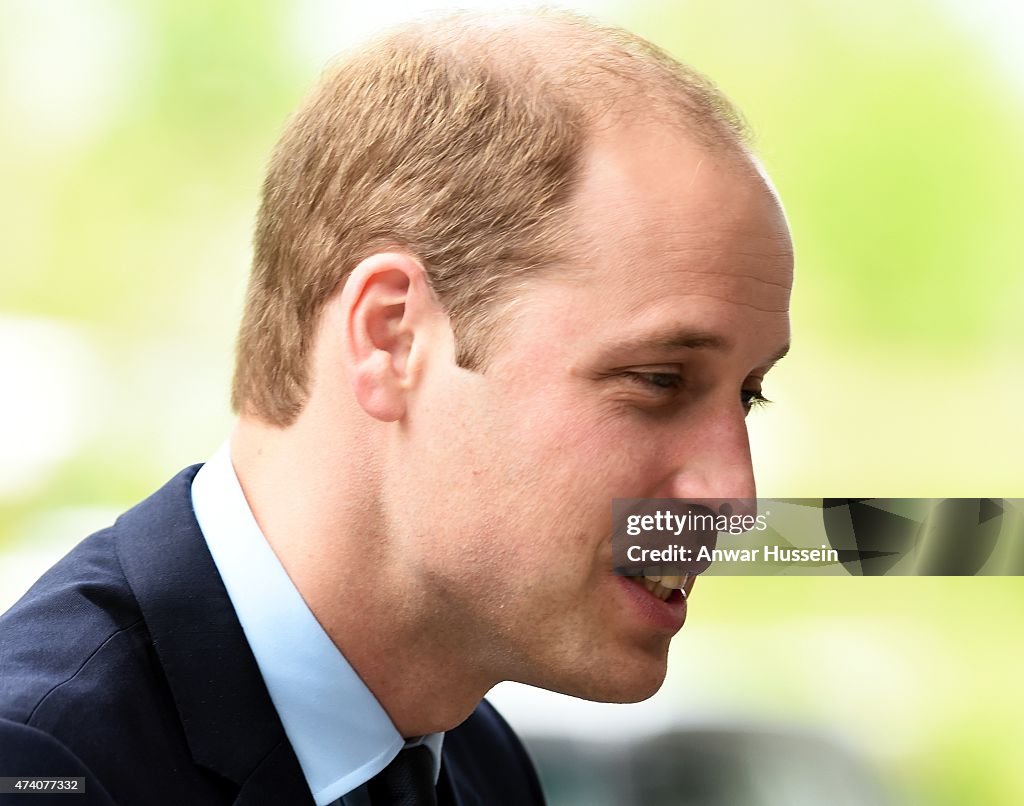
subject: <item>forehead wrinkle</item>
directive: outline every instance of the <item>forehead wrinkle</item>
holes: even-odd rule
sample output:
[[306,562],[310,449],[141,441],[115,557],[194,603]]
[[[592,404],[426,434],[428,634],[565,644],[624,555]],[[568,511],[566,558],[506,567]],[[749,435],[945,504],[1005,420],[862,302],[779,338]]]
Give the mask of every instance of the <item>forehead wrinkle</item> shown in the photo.
[[[766,257],[790,260],[793,258],[793,249],[789,238],[780,234],[771,235],[733,232],[725,232],[710,234],[706,231],[674,231],[661,236],[651,233],[637,233],[634,237],[640,239],[645,243],[650,243],[652,238],[661,242],[660,250],[667,252],[681,253],[694,252],[710,252],[748,257],[762,258]],[[729,237],[738,235],[748,242],[764,241],[766,248],[760,249],[754,243],[750,243],[751,248],[722,245],[723,236]]]
[[[784,245],[783,251],[792,252],[791,239],[785,219],[777,200],[769,195],[765,206],[762,190],[753,190],[754,198],[745,202],[726,199],[704,198],[711,190],[695,194],[683,193],[672,199],[656,200],[641,191],[630,190],[620,193],[615,206],[620,207],[631,202],[637,204],[642,211],[640,217],[648,234],[660,233],[669,238],[698,243],[713,241],[723,238],[737,238],[753,241],[772,241]],[[697,224],[692,217],[706,218],[709,214],[713,219],[713,225],[709,230],[707,221]],[[737,191],[745,195],[748,191],[745,187]]]
[[[632,246],[645,262],[673,270],[695,275],[715,275],[723,277],[746,278],[782,288],[791,287],[793,253],[791,248],[756,251],[728,248],[708,243],[693,243],[683,244],[670,242],[652,243],[660,240],[641,233],[631,233],[624,239],[627,250]],[[747,261],[756,261],[760,272],[756,274],[734,270]],[[784,277],[778,281],[762,277],[765,272]],[[717,267],[712,269],[699,268],[710,264]],[[770,238],[776,243],[782,239]],[[707,256],[714,256],[712,261]]]
[[688,274],[726,278],[739,278],[752,280],[767,285],[787,290],[791,289],[791,282],[779,282],[763,278],[755,275],[737,272],[707,271],[688,269],[678,269]]
[[[644,272],[638,271],[634,276],[634,280],[653,292],[665,289],[666,283],[671,283],[674,289],[679,281],[680,276],[689,282],[691,289],[681,288],[680,293],[690,296],[713,296],[720,298],[711,292],[717,287],[739,281],[751,282],[783,292],[788,296],[792,289],[792,273],[781,269],[777,273],[783,276],[778,280],[772,279],[756,274],[727,270],[693,268],[662,262],[652,270]],[[719,297],[730,302],[735,301],[732,296],[726,295]],[[734,288],[730,290],[734,293],[738,290]],[[702,281],[698,278],[708,278]],[[747,286],[748,294],[751,288]]]
[[777,314],[788,314],[789,310],[789,305],[782,308],[765,308],[746,302],[739,301],[734,298],[727,295],[718,295],[710,293],[702,293],[698,292],[686,293],[684,292],[683,296],[692,297],[703,297],[731,304],[739,307],[751,309],[762,313]]

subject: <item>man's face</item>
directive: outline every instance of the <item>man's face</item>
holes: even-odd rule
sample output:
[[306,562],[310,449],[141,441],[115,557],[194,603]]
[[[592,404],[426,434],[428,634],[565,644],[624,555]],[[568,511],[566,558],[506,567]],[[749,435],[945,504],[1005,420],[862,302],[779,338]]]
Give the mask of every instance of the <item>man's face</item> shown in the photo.
[[513,307],[510,334],[480,374],[456,367],[451,343],[437,347],[409,411],[407,489],[396,525],[406,536],[409,571],[442,604],[444,628],[465,647],[463,663],[476,663],[493,675],[592,699],[631,702],[654,694],[664,678],[669,641],[681,625],[683,605],[660,602],[634,582],[611,574],[611,502],[613,498],[755,498],[745,417],[770,365],[788,344],[792,254],[787,225],[774,195],[749,165],[707,153],[670,128],[636,125],[604,132],[590,150],[575,212],[579,250],[589,256],[571,271],[531,281]]

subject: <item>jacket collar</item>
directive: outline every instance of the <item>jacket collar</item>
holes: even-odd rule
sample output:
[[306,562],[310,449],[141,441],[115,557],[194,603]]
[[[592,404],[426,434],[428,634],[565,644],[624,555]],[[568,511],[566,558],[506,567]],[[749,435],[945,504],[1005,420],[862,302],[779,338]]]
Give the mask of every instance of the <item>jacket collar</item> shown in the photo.
[[[261,795],[238,800],[253,804],[261,802],[313,803],[301,772],[194,515],[190,497],[191,484],[200,464],[183,470],[158,491],[122,516],[115,525],[117,548],[124,572],[139,604],[176,705],[194,761],[243,786],[255,774],[255,778],[242,790],[274,797],[263,802]],[[267,786],[253,787],[258,778]],[[282,785],[294,790],[283,794]]]

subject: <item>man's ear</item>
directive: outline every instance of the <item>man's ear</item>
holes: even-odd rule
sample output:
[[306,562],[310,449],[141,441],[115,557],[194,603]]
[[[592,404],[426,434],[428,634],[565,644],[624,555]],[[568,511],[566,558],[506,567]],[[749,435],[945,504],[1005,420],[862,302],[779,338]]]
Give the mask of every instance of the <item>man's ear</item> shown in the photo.
[[419,369],[416,365],[428,334],[428,320],[437,308],[422,265],[414,257],[398,252],[377,253],[361,261],[351,272],[340,294],[338,315],[344,326],[345,339],[342,356],[357,402],[371,416],[382,421],[396,421],[405,414],[408,390],[415,384]]

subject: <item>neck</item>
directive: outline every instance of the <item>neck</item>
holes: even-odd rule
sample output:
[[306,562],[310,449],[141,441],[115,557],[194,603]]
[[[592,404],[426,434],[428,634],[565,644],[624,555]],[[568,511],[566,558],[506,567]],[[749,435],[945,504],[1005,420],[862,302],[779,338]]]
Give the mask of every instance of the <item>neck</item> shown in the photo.
[[[380,474],[372,461],[360,461],[370,439],[348,439],[343,433],[308,424],[313,412],[305,412],[295,424],[283,430],[243,416],[230,439],[232,463],[251,511],[267,540],[315,617],[391,718],[399,732],[407,738],[447,730],[463,722],[498,678],[486,672],[486,665],[470,651],[479,644],[462,630],[452,630],[451,609],[408,575],[401,558],[400,544],[391,539],[382,515]],[[338,457],[347,457],[347,467],[338,468]]]

